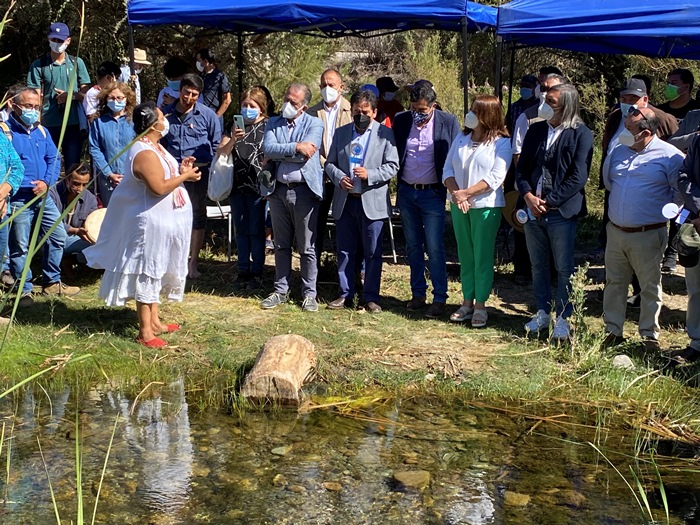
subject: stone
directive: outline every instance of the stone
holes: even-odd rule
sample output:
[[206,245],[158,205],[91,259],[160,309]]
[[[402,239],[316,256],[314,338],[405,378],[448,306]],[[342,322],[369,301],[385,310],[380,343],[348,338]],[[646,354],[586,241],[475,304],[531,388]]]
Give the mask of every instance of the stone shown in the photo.
[[416,470],[414,471],[399,471],[394,473],[393,476],[394,481],[405,488],[411,488],[421,490],[421,491],[428,487],[430,480],[430,473],[423,470]]
[[567,506],[574,508],[580,508],[584,506],[586,501],[586,497],[581,493],[577,491],[571,490],[562,490],[557,494],[557,498],[560,503]]
[[274,477],[272,482],[274,486],[283,487],[287,485],[288,483],[284,475],[280,474],[278,474]]
[[291,491],[298,494],[303,494],[307,492],[306,488],[300,485],[291,485],[286,488]]
[[324,481],[323,486],[326,490],[333,492],[341,492],[343,488],[341,484],[337,482],[325,482]]
[[613,367],[617,368],[621,368],[627,370],[632,370],[636,367],[630,357],[624,354],[619,354],[614,357],[612,363]]
[[288,445],[286,446],[278,447],[271,450],[271,454],[279,456],[284,456],[290,452],[292,448],[293,447]]
[[517,507],[521,507],[526,506],[529,504],[531,498],[529,495],[508,491],[505,494],[504,501],[505,505]]

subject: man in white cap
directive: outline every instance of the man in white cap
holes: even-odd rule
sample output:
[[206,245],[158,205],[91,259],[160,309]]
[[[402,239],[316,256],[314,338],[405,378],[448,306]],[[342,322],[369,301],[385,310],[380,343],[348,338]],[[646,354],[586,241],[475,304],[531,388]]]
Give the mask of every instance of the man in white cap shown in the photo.
[[144,49],[134,48],[134,65],[135,75],[131,75],[130,65],[127,58],[127,63],[121,65],[121,74],[118,80],[132,85],[136,98],[136,103],[137,105],[141,103],[141,92],[139,78],[139,74],[141,73],[143,66],[147,66],[152,64],[147,59],[147,55]]

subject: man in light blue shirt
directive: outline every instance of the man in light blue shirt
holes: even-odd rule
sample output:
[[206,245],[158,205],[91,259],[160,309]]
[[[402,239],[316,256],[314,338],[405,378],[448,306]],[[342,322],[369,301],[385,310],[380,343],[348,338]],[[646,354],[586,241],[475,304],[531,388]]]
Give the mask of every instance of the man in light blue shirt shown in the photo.
[[648,349],[658,349],[659,325],[658,320],[662,303],[661,262],[668,238],[667,220],[662,213],[664,205],[680,199],[677,190],[678,172],[685,158],[679,150],[655,136],[661,122],[651,108],[640,108],[627,116],[618,144],[607,157],[603,169],[603,182],[610,193],[609,204],[610,221],[607,226],[607,241],[605,255],[606,281],[603,307],[607,335],[605,345],[612,346],[623,342],[623,326],[625,319],[628,286],[633,273],[638,276],[641,288],[639,331]]

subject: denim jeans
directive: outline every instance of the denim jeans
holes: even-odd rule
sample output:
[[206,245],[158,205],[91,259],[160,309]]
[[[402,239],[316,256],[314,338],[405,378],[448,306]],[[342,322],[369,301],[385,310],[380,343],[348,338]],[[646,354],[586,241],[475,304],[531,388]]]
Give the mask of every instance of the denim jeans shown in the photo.
[[63,258],[75,255],[77,261],[82,264],[86,264],[86,259],[82,252],[92,244],[77,235],[66,235],[65,245],[63,251]]
[[[10,263],[10,269],[14,278],[19,281],[25,264],[29,264],[27,257],[34,222],[38,215],[44,199],[39,199],[13,219],[9,237]],[[43,274],[43,283],[47,285],[59,282],[61,278],[60,266],[66,237],[66,231],[60,223],[49,236],[43,246],[42,268]],[[51,226],[59,221],[60,214],[53,200],[46,194],[45,199],[45,207],[41,222],[36,224],[39,229],[38,242],[45,237]],[[31,190],[21,190],[11,199],[11,211],[14,213],[35,197]],[[31,279],[32,275],[29,269],[22,293],[29,293],[32,289]]]
[[548,213],[534,220],[527,221],[524,226],[525,234],[532,267],[532,274],[537,310],[551,311],[551,282],[549,254],[551,249],[557,275],[557,288],[555,302],[556,315],[566,319],[571,315],[572,307],[569,301],[569,296],[571,289],[570,277],[574,272],[574,249],[577,221],[576,217],[567,219],[561,216],[560,212],[555,210]]
[[446,258],[444,240],[445,218],[445,192],[438,189],[423,189],[419,190],[410,185],[399,183],[397,202],[400,209],[401,220],[407,247],[407,252],[410,271],[410,284],[413,297],[426,297],[427,289],[427,284],[425,276],[425,263],[424,252],[428,253],[428,267],[433,286],[434,302],[447,302],[447,281]]
[[[0,272],[5,271],[9,271],[9,250],[8,246],[9,240],[9,235],[11,223],[9,221],[6,225],[0,228],[0,255],[1,259]],[[7,219],[8,215],[6,214],[0,218],[0,224]],[[9,202],[8,204],[8,211],[9,209]]]
[[[66,126],[62,144],[61,145],[61,154],[63,158],[63,165],[67,171],[72,165],[80,162],[82,153],[83,142],[84,138],[79,125],[70,125]],[[57,147],[60,136],[61,126],[47,127],[47,129]]]
[[246,192],[230,193],[229,200],[234,226],[238,257],[238,273],[242,275],[249,274],[256,276],[262,275],[265,258],[265,214],[266,202],[259,195]]

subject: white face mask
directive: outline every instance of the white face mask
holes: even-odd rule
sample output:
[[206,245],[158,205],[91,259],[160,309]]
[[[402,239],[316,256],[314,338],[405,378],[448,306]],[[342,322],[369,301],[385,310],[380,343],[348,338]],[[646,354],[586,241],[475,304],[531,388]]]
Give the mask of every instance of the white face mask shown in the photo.
[[54,53],[60,54],[64,52],[67,48],[69,43],[65,42],[65,41],[61,43],[57,42],[49,41],[49,45],[51,49]]
[[541,102],[543,103],[538,107],[538,117],[548,121],[554,117],[554,109],[545,102]]
[[321,91],[321,95],[324,101],[328,104],[335,102],[338,99],[339,91],[329,86],[325,86]]
[[635,137],[626,127],[620,134],[618,138],[619,143],[625,146],[632,147],[643,139],[639,140],[635,140]]
[[534,91],[534,97],[540,99],[541,97],[541,89],[539,83],[538,83],[535,88]]
[[469,111],[466,115],[464,121],[464,123],[465,127],[473,130],[474,129],[478,126],[479,122],[479,120],[477,116],[471,111]]
[[163,130],[158,130],[161,136],[161,137],[165,137],[169,132],[170,125],[168,119],[164,118],[162,123],[164,127]]
[[394,100],[395,94],[396,93],[391,92],[387,92],[385,93],[384,93],[383,97],[385,101],[390,101]]
[[287,101],[282,105],[281,112],[282,116],[286,119],[291,120],[296,118],[298,111],[291,103]]
[[197,61],[196,63],[196,67],[199,72],[204,72],[204,66],[201,62]]

